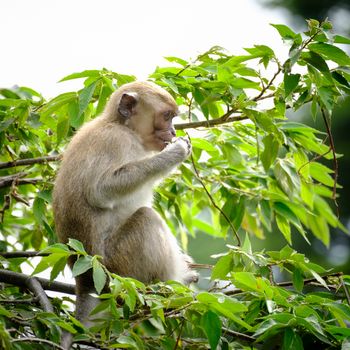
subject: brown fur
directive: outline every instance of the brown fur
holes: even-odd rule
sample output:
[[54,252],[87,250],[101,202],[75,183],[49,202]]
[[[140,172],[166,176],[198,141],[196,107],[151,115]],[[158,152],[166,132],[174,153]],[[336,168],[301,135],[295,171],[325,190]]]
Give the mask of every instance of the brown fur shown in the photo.
[[[113,94],[102,115],[82,127],[73,138],[67,148],[56,181],[53,196],[53,204],[57,235],[61,241],[66,243],[70,237],[80,240],[89,254],[102,255],[104,264],[112,271],[120,275],[133,277],[147,283],[158,280],[175,279],[185,284],[197,279],[196,273],[188,268],[189,257],[182,253],[176,241],[163,220],[152,208],[153,185],[190,155],[191,147],[188,140],[179,137],[173,143],[167,144],[175,135],[170,116],[176,116],[177,106],[170,94],[154,84],[136,82],[123,86]],[[77,315],[85,323],[92,306],[88,291],[93,291],[90,277],[77,278]]]

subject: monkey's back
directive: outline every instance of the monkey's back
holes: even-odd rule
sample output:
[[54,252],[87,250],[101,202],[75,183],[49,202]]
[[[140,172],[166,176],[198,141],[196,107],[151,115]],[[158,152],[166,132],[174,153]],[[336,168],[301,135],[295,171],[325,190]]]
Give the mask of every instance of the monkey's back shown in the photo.
[[143,189],[143,193],[136,192],[125,200],[122,194],[107,201],[98,197],[100,178],[110,168],[117,168],[130,161],[147,156],[140,142],[135,141],[135,135],[130,136],[131,130],[113,122],[108,121],[102,116],[84,125],[71,140],[63,156],[62,162],[56,178],[53,194],[53,207],[57,234],[60,242],[67,242],[70,237],[80,240],[89,254],[103,254],[104,241],[111,231],[124,223],[119,221],[119,217],[124,218],[140,207],[146,205],[151,205],[152,197],[152,185]]

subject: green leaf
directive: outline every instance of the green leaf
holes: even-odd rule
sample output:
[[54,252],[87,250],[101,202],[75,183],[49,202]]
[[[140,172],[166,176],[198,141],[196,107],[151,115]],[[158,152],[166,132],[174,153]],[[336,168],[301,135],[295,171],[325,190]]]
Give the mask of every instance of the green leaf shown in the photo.
[[89,256],[82,256],[78,258],[78,259],[74,264],[72,270],[73,277],[75,277],[82,274],[87,271],[92,267],[92,258]]
[[242,303],[224,295],[225,294],[215,293],[202,292],[197,295],[197,300],[202,303],[208,306],[212,309],[219,312],[223,315],[247,329],[253,328],[236,315],[236,313],[241,313],[247,311],[247,307]]
[[301,338],[296,331],[293,330],[289,328],[287,328],[284,332],[282,347],[282,350],[292,350],[290,349],[297,350],[304,350],[303,343]]
[[212,311],[208,310],[201,318],[201,326],[203,329],[208,339],[210,346],[212,350],[216,350],[221,336],[221,328],[222,326],[221,321],[218,315]]
[[51,281],[55,280],[59,273],[63,271],[66,266],[68,257],[66,254],[65,256],[64,256],[56,262],[51,271],[50,276],[50,281]]
[[286,40],[291,39],[293,39],[298,35],[287,26],[282,24],[269,24],[277,30],[282,38],[282,39]]
[[66,255],[70,255],[70,251],[68,247],[65,244],[61,243],[56,243],[46,247],[39,252],[44,253],[69,253]]
[[318,238],[324,243],[326,247],[329,247],[330,241],[330,234],[328,225],[326,219],[320,216],[308,215],[308,225],[314,235]]
[[302,272],[299,268],[294,268],[293,273],[293,285],[296,290],[297,291],[301,293],[303,289],[304,285],[304,281],[303,277]]
[[322,164],[317,162],[311,162],[310,165],[310,174],[314,179],[327,186],[332,187],[334,186],[334,179],[328,174],[332,172],[334,172]]
[[277,139],[275,138],[273,134],[269,134],[263,138],[264,149],[260,156],[261,161],[263,165],[265,172],[267,172],[270,168],[270,167],[274,162],[277,157],[279,149],[279,143]]
[[311,51],[312,52],[303,52],[301,55],[301,59],[312,65],[314,67],[321,72],[327,75],[328,76],[330,76],[330,73],[329,68],[326,62],[321,56],[316,53]]
[[212,280],[217,279],[225,279],[228,273],[232,271],[233,267],[233,255],[231,251],[230,253],[221,257],[215,265],[212,271],[211,278]]
[[131,336],[127,336],[121,335],[117,340],[118,342],[111,345],[112,348],[127,348],[138,349],[137,343],[136,342]]
[[94,82],[82,90],[82,91],[79,95],[79,116],[81,116],[85,111],[87,107],[91,100],[93,94],[97,85],[98,81],[96,81]]
[[97,259],[94,259],[93,262],[93,280],[95,288],[99,295],[106,284],[107,278],[107,276],[100,262],[99,263]]
[[333,45],[325,43],[312,43],[308,45],[308,47],[311,51],[316,53],[322,56],[326,59],[335,62],[340,65],[345,65],[345,66],[350,64],[350,59],[349,57],[344,51],[337,47]]
[[188,61],[182,59],[177,57],[171,56],[167,56],[165,57],[164,57],[167,61],[172,62],[178,63],[179,64],[183,66],[186,66],[188,63]]
[[46,211],[46,206],[45,202],[42,198],[38,197],[36,197],[33,204],[33,213],[38,223],[41,224],[44,222],[42,221],[46,221],[45,213]]
[[214,153],[214,154],[218,155],[218,150],[216,149],[214,144],[202,138],[191,138],[191,143],[193,147],[201,149],[206,151],[210,153]]
[[285,73],[284,78],[284,83],[285,97],[287,98],[296,88],[297,87],[300,80],[301,75],[299,74],[291,74]]
[[[233,197],[228,197],[222,209],[223,213],[224,212],[231,222],[234,228],[237,230],[239,229],[243,219],[245,211],[245,199],[243,196],[239,197],[238,201]],[[221,215],[220,218],[220,225],[223,227],[229,227],[229,225],[227,221],[223,215]]]
[[350,39],[346,37],[339,35],[335,35],[334,38],[333,37],[335,43],[344,44],[350,44]]
[[100,71],[98,70],[87,70],[80,72],[71,74],[61,79],[59,82],[61,82],[69,80],[82,78],[95,77],[99,77],[100,75]]
[[83,255],[87,255],[87,254],[82,243],[79,241],[75,239],[70,238],[67,244],[69,246],[78,253]]
[[285,238],[289,244],[292,244],[291,237],[291,230],[289,222],[282,216],[276,213],[276,222],[279,229],[282,233]]
[[334,108],[335,98],[336,94],[335,96],[334,92],[333,92],[331,87],[327,87],[323,86],[317,89],[322,102],[327,109],[329,111],[330,111]]

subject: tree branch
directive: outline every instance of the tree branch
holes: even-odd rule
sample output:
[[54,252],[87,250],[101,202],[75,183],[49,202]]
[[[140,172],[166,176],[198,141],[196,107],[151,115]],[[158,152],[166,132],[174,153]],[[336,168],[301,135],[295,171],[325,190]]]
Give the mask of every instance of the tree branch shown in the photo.
[[42,253],[38,251],[15,251],[11,252],[0,252],[0,256],[1,256],[7,259],[12,258],[22,258],[38,257],[47,256],[51,253]]
[[53,307],[44,290],[42,286],[38,280],[34,277],[31,277],[27,278],[26,283],[27,287],[31,290],[38,299],[38,301],[43,309],[44,311],[53,313],[54,311]]
[[[33,278],[24,274],[11,271],[2,269],[0,269],[0,281],[5,283],[22,287],[26,287],[29,288],[27,284],[28,279]],[[58,292],[75,295],[75,286],[70,284],[60,282],[52,281],[52,282],[47,279],[42,278],[38,277],[35,277],[41,285],[44,290],[48,290]]]
[[54,348],[61,350],[65,350],[64,348],[57,344],[51,341],[44,339],[32,337],[23,337],[25,338],[11,339],[11,342],[30,342],[46,344],[50,345]]
[[[208,127],[206,128],[214,127],[218,125],[226,124],[229,123],[248,119],[248,117],[246,116],[227,116],[228,112],[226,114],[219,118],[202,121],[185,123],[177,124],[174,125],[175,129],[180,130],[191,128]],[[231,114],[234,113],[232,110]]]
[[29,178],[23,179],[21,178],[29,174],[23,172],[19,172],[21,173],[18,173],[3,177],[0,178],[0,188],[3,188],[11,186],[15,181],[17,185],[19,185],[34,184],[43,180],[39,178]]
[[37,164],[45,163],[53,161],[57,161],[60,160],[61,156],[60,155],[56,155],[54,156],[46,156],[35,158],[20,159],[13,161],[0,163],[0,169],[10,168],[20,166],[30,165]]
[[247,341],[254,341],[257,339],[253,337],[246,334],[229,329],[225,327],[222,327],[224,334],[227,334],[234,337],[234,338],[238,338],[236,337],[243,339]]

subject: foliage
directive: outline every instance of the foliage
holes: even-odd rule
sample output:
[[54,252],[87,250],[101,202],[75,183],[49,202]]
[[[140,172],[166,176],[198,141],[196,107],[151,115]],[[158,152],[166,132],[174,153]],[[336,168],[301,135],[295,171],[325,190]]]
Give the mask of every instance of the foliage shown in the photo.
[[[230,55],[221,47],[214,47],[191,61],[175,57],[166,57],[171,66],[157,68],[149,78],[173,93],[182,111],[183,123],[177,124],[178,135],[189,134],[193,147],[193,156],[175,175],[162,184],[155,199],[155,206],[186,247],[187,235],[204,234],[225,238],[233,236],[237,243],[219,256],[211,277],[213,284],[209,291],[195,291],[175,282],[162,283],[146,286],[135,280],[114,275],[105,269],[98,257],[88,256],[80,242],[72,240],[66,245],[56,243],[51,208],[51,192],[59,155],[76,129],[102,112],[110,94],[119,86],[136,78],[132,76],[117,74],[106,69],[85,71],[69,75],[62,80],[83,79],[84,86],[80,91],[64,93],[48,101],[40,94],[27,87],[0,90],[0,169],[1,261],[0,280],[7,283],[0,293],[0,342],[3,349],[52,348],[59,340],[61,330],[73,333],[76,342],[100,348],[161,349],[245,349],[277,348],[286,349],[300,349],[316,346],[320,348],[348,348],[350,343],[349,276],[327,271],[290,247],[294,232],[307,239],[313,234],[328,247],[330,240],[329,225],[346,231],[331,208],[336,202],[337,157],[330,128],[330,120],[335,107],[350,90],[350,57],[336,44],[350,44],[350,39],[331,33],[331,23],[309,20],[307,32],[300,34],[284,25],[273,25],[288,48],[288,56],[283,63],[269,46],[259,45],[245,49],[246,54],[239,56]],[[75,276],[92,269],[96,290],[100,294],[108,277],[111,292],[100,295],[101,302],[94,312],[97,324],[88,330],[74,318],[68,306],[74,301],[67,297],[53,297],[50,302],[41,289],[31,285],[33,278],[21,279],[21,272],[31,270],[35,274],[49,269],[51,281],[65,268],[68,256],[78,257],[72,271]],[[282,234],[287,244],[281,251],[253,252],[249,235],[261,237]],[[322,118],[325,124],[325,133],[294,120],[300,108],[306,109],[316,118]],[[42,250],[42,261],[34,268],[30,255],[10,254],[14,251],[34,250]],[[275,277],[280,269],[292,282],[276,283]]]

